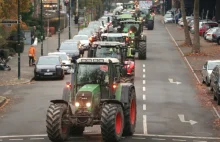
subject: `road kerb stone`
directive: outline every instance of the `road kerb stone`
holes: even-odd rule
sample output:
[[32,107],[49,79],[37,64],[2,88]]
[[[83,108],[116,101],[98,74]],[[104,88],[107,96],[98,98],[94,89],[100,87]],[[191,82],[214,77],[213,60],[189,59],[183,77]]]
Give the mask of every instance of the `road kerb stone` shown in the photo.
[[[9,82],[4,84],[0,84],[0,86],[13,86],[18,85],[27,84],[31,82],[32,80],[33,82],[33,78],[29,79],[25,79],[21,78],[21,80],[16,79],[16,81],[14,82]],[[19,82],[16,82],[17,81]]]
[[3,106],[7,99],[6,97],[0,96],[0,107]]

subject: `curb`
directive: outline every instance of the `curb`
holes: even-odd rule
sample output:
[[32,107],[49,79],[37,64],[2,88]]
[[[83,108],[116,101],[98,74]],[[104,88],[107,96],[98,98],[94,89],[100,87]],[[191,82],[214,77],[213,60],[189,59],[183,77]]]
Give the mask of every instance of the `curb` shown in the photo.
[[34,79],[34,77],[32,78],[27,81],[19,83],[12,84],[6,85],[0,85],[0,87],[5,86],[13,86],[18,85],[27,84],[33,81]]
[[0,107],[2,107],[5,103],[7,99],[6,97],[0,96],[1,97],[4,99],[1,101],[0,102]]

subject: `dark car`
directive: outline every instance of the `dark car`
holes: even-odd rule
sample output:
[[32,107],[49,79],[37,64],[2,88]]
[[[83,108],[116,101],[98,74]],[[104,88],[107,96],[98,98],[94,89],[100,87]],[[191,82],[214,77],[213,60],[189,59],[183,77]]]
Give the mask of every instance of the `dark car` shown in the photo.
[[212,35],[212,40],[218,44],[219,46],[220,44],[220,28],[218,28]]
[[35,80],[42,78],[55,78],[64,79],[64,70],[62,66],[63,66],[61,58],[58,56],[40,56],[35,66],[34,73]]
[[213,92],[214,96],[214,100],[217,100],[217,104],[220,105],[220,66],[217,65],[213,70],[211,76],[211,81],[210,85],[211,89]]
[[80,57],[80,52],[78,48],[79,44],[79,42],[69,41],[64,41],[63,43],[62,41],[59,51],[61,52],[65,52],[69,57],[70,59],[71,57],[73,63],[74,62]]

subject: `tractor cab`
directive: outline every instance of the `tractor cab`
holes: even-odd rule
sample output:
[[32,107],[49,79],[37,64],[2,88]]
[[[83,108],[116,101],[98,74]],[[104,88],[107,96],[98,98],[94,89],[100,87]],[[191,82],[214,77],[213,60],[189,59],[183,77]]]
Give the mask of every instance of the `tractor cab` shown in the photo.
[[121,33],[129,33],[129,35],[133,37],[136,36],[140,35],[143,31],[143,27],[141,21],[129,20],[125,20],[127,21],[121,21],[120,24],[120,28],[118,28],[118,31]]
[[123,9],[130,10],[135,10],[135,6],[134,2],[130,2],[128,3],[123,3]]

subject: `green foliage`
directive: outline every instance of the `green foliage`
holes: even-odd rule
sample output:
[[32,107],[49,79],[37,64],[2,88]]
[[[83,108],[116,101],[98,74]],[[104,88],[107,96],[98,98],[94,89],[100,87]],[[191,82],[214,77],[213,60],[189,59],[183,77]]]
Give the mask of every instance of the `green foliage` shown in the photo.
[[31,4],[30,3],[30,7],[28,12],[23,12],[21,13],[22,17],[22,21],[26,23],[32,21],[32,15],[34,11],[34,6]]

